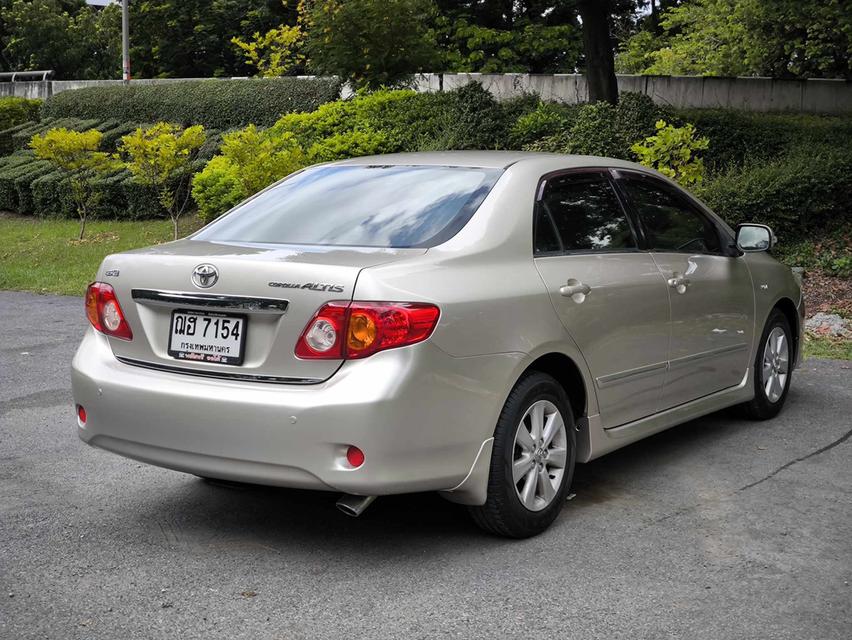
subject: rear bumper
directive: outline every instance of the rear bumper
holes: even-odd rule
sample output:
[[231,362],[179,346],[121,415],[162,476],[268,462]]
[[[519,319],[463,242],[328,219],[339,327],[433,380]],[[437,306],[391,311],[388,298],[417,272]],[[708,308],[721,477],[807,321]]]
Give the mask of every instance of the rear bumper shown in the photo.
[[[89,329],[71,365],[74,401],[87,409],[87,424],[78,426],[79,438],[92,445],[152,464],[199,475],[255,483],[373,495],[453,489],[467,477],[484,441],[490,438],[520,353],[454,359],[427,341],[410,347],[382,352],[364,360],[347,362],[331,379],[316,385],[285,385],[216,380],[177,373],[157,371],[118,362],[104,337]],[[349,444],[363,449],[367,459],[359,469],[351,469],[344,458]]]

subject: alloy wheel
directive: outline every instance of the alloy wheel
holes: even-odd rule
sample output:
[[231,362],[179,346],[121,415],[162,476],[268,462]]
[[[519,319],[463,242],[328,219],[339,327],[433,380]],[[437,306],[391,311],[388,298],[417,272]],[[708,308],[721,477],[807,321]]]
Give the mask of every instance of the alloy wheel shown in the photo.
[[545,509],[553,500],[560,488],[568,461],[567,435],[564,421],[558,409],[551,401],[539,400],[528,408],[518,426],[515,437],[512,474],[515,490],[522,505],[530,511],[539,511]]
[[762,380],[766,397],[771,403],[777,402],[783,394],[786,384],[789,368],[789,350],[788,341],[784,330],[776,325],[772,330],[767,338],[763,355]]

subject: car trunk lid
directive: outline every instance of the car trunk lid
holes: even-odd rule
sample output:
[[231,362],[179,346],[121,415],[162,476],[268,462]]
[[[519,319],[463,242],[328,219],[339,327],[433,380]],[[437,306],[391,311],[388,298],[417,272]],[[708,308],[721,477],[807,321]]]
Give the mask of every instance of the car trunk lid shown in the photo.
[[[296,342],[310,319],[324,303],[334,300],[351,300],[359,272],[364,268],[424,254],[426,249],[400,249],[250,244],[183,240],[176,242],[106,257],[99,273],[99,279],[112,285],[133,332],[132,342],[109,337],[113,352],[119,358],[136,364],[211,376],[251,380],[300,383],[318,382],[331,376],[340,365],[340,360],[301,360],[293,354]],[[241,365],[190,359],[198,356],[171,352],[170,348],[183,343],[171,340],[175,310],[199,318],[199,328],[204,317],[215,319],[236,316],[245,319],[241,329],[244,353]],[[201,273],[193,280],[193,272],[204,265]]]

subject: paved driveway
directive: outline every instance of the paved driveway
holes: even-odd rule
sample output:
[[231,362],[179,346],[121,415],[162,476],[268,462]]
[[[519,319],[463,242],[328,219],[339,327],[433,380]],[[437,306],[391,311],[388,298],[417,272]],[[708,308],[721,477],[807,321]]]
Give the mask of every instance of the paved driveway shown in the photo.
[[550,531],[520,543],[484,536],[467,521],[463,509],[430,495],[379,499],[363,518],[354,521],[335,512],[333,495],[259,488],[211,485],[193,477],[144,465],[84,446],[76,437],[68,379],[69,362],[85,325],[80,299],[0,292],[0,637],[12,639],[247,638],[253,639],[475,637],[500,638],[741,638],[847,640],[852,632],[852,376],[849,363],[810,360],[796,374],[786,411],[774,421],[753,424],[722,413],[692,422],[578,468],[574,497]]

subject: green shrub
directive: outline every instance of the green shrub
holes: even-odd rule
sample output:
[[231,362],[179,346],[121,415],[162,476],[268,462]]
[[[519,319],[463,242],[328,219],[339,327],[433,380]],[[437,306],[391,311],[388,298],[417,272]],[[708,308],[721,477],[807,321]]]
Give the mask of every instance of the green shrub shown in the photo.
[[329,162],[354,157],[358,157],[385,153],[390,150],[388,138],[382,132],[354,130],[333,135],[318,142],[311,146],[308,151],[308,157],[311,163]]
[[647,138],[642,142],[634,144],[631,148],[638,158],[640,163],[654,169],[685,186],[699,185],[703,178],[704,166],[700,153],[708,148],[709,138],[696,136],[694,126],[690,124],[677,128],[660,119],[656,124],[656,134]]
[[301,111],[312,111],[322,104],[338,98],[340,85],[336,80],[324,78],[309,79],[287,78],[270,79],[186,81],[147,85],[93,87],[62,92],[46,100],[42,107],[42,117],[69,117],[106,119],[113,118],[125,121],[148,122],[168,121],[185,126],[197,124],[216,129],[228,129],[252,123],[263,126],[272,125],[283,114]]
[[852,278],[852,228],[848,225],[834,223],[821,230],[811,238],[791,238],[781,243],[772,251],[777,258],[788,265],[804,267],[806,271],[813,270],[821,271],[836,277],[847,278]]
[[818,144],[799,147],[769,161],[757,160],[748,163],[743,167],[734,166],[705,180],[698,193],[715,211],[733,225],[750,221],[768,224],[782,237],[786,235],[800,237],[816,232],[830,224],[852,224],[852,148],[841,145]]
[[852,116],[824,116],[805,114],[760,113],[723,109],[681,109],[676,112],[681,118],[694,124],[698,133],[710,138],[710,147],[705,155],[705,162],[710,173],[722,171],[734,165],[740,165],[754,160],[774,158],[804,144],[837,144],[841,141],[852,141]]
[[521,148],[543,138],[550,136],[557,132],[570,127],[572,122],[566,109],[556,103],[548,102],[540,102],[534,109],[523,114],[515,120],[510,131],[509,140],[510,147]]
[[620,100],[617,106],[602,102],[576,106],[575,116],[567,130],[560,131],[525,146],[526,150],[601,156],[632,160],[631,146],[655,134],[655,123],[661,119],[671,121],[671,114],[665,109],[657,105],[646,95],[624,91],[620,96]]
[[48,162],[36,159],[30,154],[29,161],[3,168],[0,172],[0,210],[14,211],[21,213],[30,213],[20,208],[17,185],[22,178],[32,180],[52,171],[52,165]]
[[246,129],[224,134],[221,150],[222,155],[214,157],[192,180],[192,194],[199,208],[199,215],[204,219],[212,219],[273,182],[305,166],[308,162],[305,152],[294,134],[276,129],[260,130],[250,124]]
[[56,170],[32,180],[30,187],[32,195],[34,213],[41,217],[53,217],[72,218],[76,216],[76,208],[72,199],[69,195],[70,189],[67,178],[61,171]]
[[103,148],[109,150],[116,150],[119,140],[124,136],[131,133],[140,127],[146,127],[151,125],[145,125],[133,122],[120,122],[109,128],[100,128],[103,135],[101,143]]
[[239,168],[224,156],[216,156],[193,178],[192,195],[198,207],[200,217],[205,220],[212,220],[239,203],[246,198],[245,190],[241,181]]
[[11,154],[14,150],[12,144],[12,136],[19,131],[30,128],[38,124],[37,121],[29,121],[27,122],[21,123],[0,131],[0,155],[5,156]]
[[15,97],[5,97],[0,99],[0,130],[4,130],[19,124],[39,119],[39,111],[42,101],[38,100]]
[[51,129],[62,128],[72,131],[81,132],[96,128],[101,122],[100,120],[92,119],[62,118],[64,119],[46,120],[38,123],[32,127],[18,131],[12,135],[12,146],[15,150],[27,148],[33,135],[43,133]]

